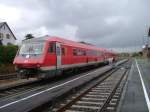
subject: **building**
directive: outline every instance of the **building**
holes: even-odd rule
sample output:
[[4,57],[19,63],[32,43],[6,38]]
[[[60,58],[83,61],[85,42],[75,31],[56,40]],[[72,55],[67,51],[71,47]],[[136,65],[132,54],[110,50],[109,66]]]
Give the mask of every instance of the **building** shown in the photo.
[[150,47],[147,46],[149,45],[145,45],[143,48],[143,57],[146,58],[150,58]]
[[1,22],[0,25],[0,45],[6,45],[15,44],[16,38],[12,31],[6,22]]

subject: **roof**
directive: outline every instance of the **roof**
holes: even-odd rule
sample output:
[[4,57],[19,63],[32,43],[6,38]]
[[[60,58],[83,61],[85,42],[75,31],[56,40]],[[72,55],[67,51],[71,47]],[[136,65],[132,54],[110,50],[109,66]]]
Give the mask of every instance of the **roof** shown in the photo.
[[1,22],[0,25],[0,29],[5,23],[5,22]]
[[1,22],[0,25],[0,29],[5,25],[6,25],[12,34],[15,40],[16,40],[16,38],[12,31],[6,22]]
[[88,49],[86,48],[94,50],[107,52],[112,53],[112,52],[104,48],[99,48],[95,46],[86,44],[82,44],[82,43],[69,40],[62,38],[59,37],[46,35],[47,36],[44,36],[36,38],[29,39],[24,41],[25,42],[31,42],[29,41],[35,42],[40,41],[44,41],[48,40],[49,41],[58,42],[69,45],[70,46],[78,47],[83,48],[84,48]]
[[96,46],[84,44],[77,42],[69,40],[63,38],[55,37],[51,37],[47,39],[47,40],[51,41],[55,41],[66,44],[72,46],[83,48],[84,48],[88,49],[86,48],[99,51],[106,51],[106,49],[102,48],[97,48]]
[[87,48],[92,49],[94,48],[95,50],[96,47],[90,45],[86,45],[81,43],[76,42],[62,38],[56,37],[55,37],[48,38],[48,41],[55,41],[66,44],[72,46],[83,48]]
[[73,41],[58,37],[54,36],[50,36],[52,37],[47,38],[49,37],[45,38],[49,41],[55,41],[66,44],[72,46],[83,48],[95,50],[100,51],[108,52],[109,53],[113,53],[113,52],[105,48],[99,48],[93,45],[83,44],[82,43]]

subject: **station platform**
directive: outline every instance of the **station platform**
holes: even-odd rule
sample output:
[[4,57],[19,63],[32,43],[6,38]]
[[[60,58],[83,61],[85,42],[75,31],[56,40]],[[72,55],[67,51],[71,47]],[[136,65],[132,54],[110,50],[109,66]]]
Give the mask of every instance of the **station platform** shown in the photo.
[[134,59],[133,62],[130,73],[129,72],[128,80],[125,86],[121,100],[118,108],[117,112],[149,112],[150,110],[150,104],[149,100],[150,96],[150,60],[142,59]]

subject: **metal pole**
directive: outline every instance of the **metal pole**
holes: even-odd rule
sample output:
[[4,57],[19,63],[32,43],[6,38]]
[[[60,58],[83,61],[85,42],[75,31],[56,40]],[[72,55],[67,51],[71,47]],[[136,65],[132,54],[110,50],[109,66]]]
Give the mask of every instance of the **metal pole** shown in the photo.
[[150,37],[148,35],[148,48],[149,46],[149,39]]

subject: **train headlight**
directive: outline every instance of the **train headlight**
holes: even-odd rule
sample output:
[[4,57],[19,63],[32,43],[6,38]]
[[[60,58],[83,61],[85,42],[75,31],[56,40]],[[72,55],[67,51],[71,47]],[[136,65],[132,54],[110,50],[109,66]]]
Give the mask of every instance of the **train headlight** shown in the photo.
[[24,73],[24,70],[20,70],[20,74]]

